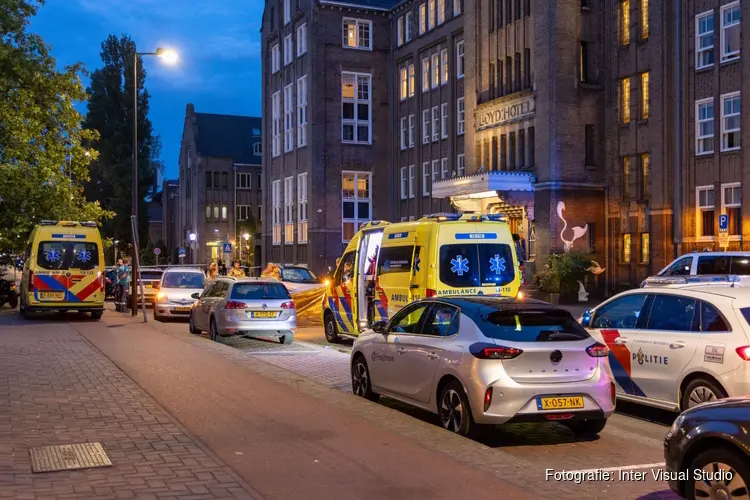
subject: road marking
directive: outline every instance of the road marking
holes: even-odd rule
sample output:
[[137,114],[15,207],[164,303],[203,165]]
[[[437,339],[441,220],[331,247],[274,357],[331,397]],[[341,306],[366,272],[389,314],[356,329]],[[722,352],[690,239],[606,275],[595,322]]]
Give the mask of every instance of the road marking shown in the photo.
[[605,468],[588,469],[584,470],[566,471],[572,473],[583,474],[599,472],[609,472],[618,471],[633,470],[650,469],[664,467],[666,463],[653,463],[649,464],[641,464],[626,466],[621,466]]
[[317,351],[290,351],[268,350],[263,351],[246,351],[247,354],[254,355],[283,355],[287,356],[298,355],[307,355],[316,354],[314,355],[321,354]]

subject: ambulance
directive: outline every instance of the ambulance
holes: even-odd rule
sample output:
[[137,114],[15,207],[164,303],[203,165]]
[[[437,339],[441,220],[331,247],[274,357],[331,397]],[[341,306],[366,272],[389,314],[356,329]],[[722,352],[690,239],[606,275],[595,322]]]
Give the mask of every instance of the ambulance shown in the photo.
[[21,284],[20,311],[23,316],[28,319],[37,311],[54,311],[65,312],[70,310],[89,313],[93,319],[100,319],[104,311],[105,290],[103,245],[96,222],[52,221],[42,221],[32,231],[28,241]]
[[374,221],[365,224],[349,243],[338,263],[332,279],[327,282],[322,302],[322,317],[327,340],[335,344],[341,337],[354,338],[374,322],[385,321],[407,304],[424,297],[462,295],[486,295],[519,296],[521,273],[515,246],[506,218],[502,215],[434,214],[412,222],[394,223]]

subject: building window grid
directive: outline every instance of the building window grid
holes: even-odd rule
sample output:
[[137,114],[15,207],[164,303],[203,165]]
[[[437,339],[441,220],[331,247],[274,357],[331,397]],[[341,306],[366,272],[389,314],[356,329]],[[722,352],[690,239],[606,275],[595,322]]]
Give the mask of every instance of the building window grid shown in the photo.
[[284,87],[284,152],[291,152],[294,148],[294,130],[293,97],[293,85],[290,84]]
[[408,69],[408,93],[409,97],[413,97],[415,94],[415,68],[414,64],[409,64]]
[[371,74],[342,72],[342,142],[353,144],[371,144],[372,127],[371,118]]
[[722,212],[727,215],[729,219],[728,224],[728,234],[731,236],[741,236],[742,218],[741,212],[742,208],[741,189],[741,183],[728,183],[722,185]]
[[622,235],[622,263],[626,264],[630,264],[631,260],[632,240],[631,234],[626,233]]
[[453,13],[454,17],[461,15],[462,11],[462,0],[453,0]]
[[432,141],[435,142],[440,140],[440,122],[439,107],[435,105],[432,109]]
[[714,64],[714,49],[715,41],[714,15],[713,10],[696,15],[696,69],[698,70],[710,67]]
[[442,49],[440,54],[441,58],[441,84],[443,85],[447,84],[449,79],[448,56],[448,49]]
[[272,245],[281,245],[281,221],[280,217],[281,211],[281,180],[272,181]]
[[415,192],[416,174],[414,165],[410,165],[408,168],[409,182],[408,181],[409,194],[409,198],[412,199],[415,197]]
[[621,159],[622,169],[622,197],[624,201],[630,200],[631,196],[631,190],[632,174],[631,161],[630,157],[624,157]]
[[714,152],[714,102],[713,98],[696,101],[696,154],[700,155],[705,154],[710,154]]
[[441,159],[441,179],[445,180],[449,178],[448,159],[449,158],[445,157]]
[[284,0],[283,3],[283,17],[284,25],[290,24],[291,20],[291,0]]
[[456,61],[457,79],[460,79],[464,78],[464,40],[457,42],[456,47]]
[[280,48],[279,44],[272,45],[271,54],[271,69],[273,74],[277,73],[280,69],[281,61]]
[[432,30],[435,26],[436,22],[436,0],[428,0],[428,15],[429,13],[428,22],[428,30]]
[[407,139],[408,141],[407,132],[408,134],[407,125],[407,117],[402,117],[400,120],[400,150],[407,150]]
[[462,97],[457,100],[457,134],[460,135],[464,134],[465,122],[465,117],[464,98]]
[[631,105],[631,83],[630,78],[622,78],[620,85],[620,95],[621,117],[623,124],[629,124],[631,119],[630,113],[631,111],[630,107]]
[[284,37],[284,66],[290,65],[294,58],[293,53],[293,45],[292,36],[291,34]]
[[465,171],[465,156],[464,154],[460,154],[458,155],[457,156],[457,170],[456,172],[459,177],[464,175]]
[[297,48],[296,53],[297,57],[304,55],[307,51],[307,27],[306,22],[297,27],[296,34],[297,32],[296,44]]
[[400,196],[401,200],[406,200],[408,191],[408,178],[407,167],[401,167],[400,172]]
[[630,43],[630,0],[621,0],[620,5],[620,39],[621,45],[625,46]]
[[281,92],[275,92],[272,96],[272,156],[277,158],[281,153],[281,121],[280,110]]
[[306,75],[297,80],[297,127],[298,131],[297,136],[297,147],[303,147],[307,145],[307,106],[308,102],[307,93],[307,80]]
[[251,182],[252,174],[250,173],[238,172],[236,175],[236,189],[251,189]]
[[741,114],[740,116],[741,107],[740,92],[736,92],[727,94],[721,96],[722,108],[721,123],[722,145],[722,151],[735,151],[740,149],[741,141]]
[[649,36],[649,0],[641,0],[641,39],[647,39]]
[[641,169],[639,181],[640,183],[639,195],[641,200],[645,201],[649,200],[650,196],[650,154],[645,153],[641,155],[640,162]]
[[423,112],[423,123],[422,127],[423,137],[423,144],[428,144],[430,141],[430,110],[426,108]]
[[422,164],[423,186],[423,192],[422,190],[423,197],[430,197],[430,171],[429,162],[425,162]]
[[640,233],[641,240],[640,251],[640,261],[643,265],[649,263],[650,259],[650,233]]
[[294,221],[293,217],[294,207],[293,182],[294,180],[292,176],[284,178],[284,210],[285,214],[284,221],[284,241],[285,245],[290,245],[294,243]]
[[437,10],[437,23],[438,25],[442,25],[445,21],[446,13],[446,0],[436,0],[438,1]]
[[419,33],[420,35],[424,34],[427,30],[427,8],[424,2],[419,6]]
[[342,46],[345,48],[363,50],[372,50],[372,22],[367,20],[344,18],[342,22],[343,24],[343,42]]
[[714,235],[715,201],[715,193],[714,186],[699,186],[696,188],[697,232],[699,238],[713,239]]
[[406,44],[412,40],[412,26],[413,16],[411,12],[407,12],[404,18],[404,22],[405,42]]
[[236,216],[238,221],[247,221],[250,217],[252,213],[252,206],[248,205],[236,205]]
[[397,21],[397,46],[401,47],[404,43],[404,16],[400,16]]
[[740,1],[722,6],[720,11],[721,15],[721,61],[726,62],[735,60],[740,57]]
[[425,162],[424,165],[429,169],[431,169],[431,179],[433,183],[440,179],[439,160],[434,160],[431,162]]
[[440,53],[436,53],[431,56],[432,70],[432,89],[437,88],[440,84],[440,79],[441,75],[440,68]]
[[408,142],[409,148],[414,147],[415,143],[415,129],[416,125],[415,120],[415,115],[411,114],[408,118],[408,128],[409,126],[408,135]]
[[405,67],[400,69],[400,100],[403,101],[407,99],[408,93],[408,71],[407,67]]
[[441,138],[445,140],[448,136],[448,103],[441,103]]
[[308,200],[307,173],[302,173],[297,175],[297,238],[299,244],[307,243],[308,239]]
[[429,57],[422,58],[422,87],[423,93],[430,90],[430,62]]

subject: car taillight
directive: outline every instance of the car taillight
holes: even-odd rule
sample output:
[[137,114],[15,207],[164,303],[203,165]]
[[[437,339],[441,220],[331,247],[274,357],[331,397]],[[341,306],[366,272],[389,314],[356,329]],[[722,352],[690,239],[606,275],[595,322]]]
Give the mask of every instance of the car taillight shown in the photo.
[[283,303],[282,302],[281,307],[283,309],[295,309],[296,307],[294,301],[288,301]]
[[744,360],[746,361],[750,361],[750,346],[744,346],[736,349],[737,354]]
[[433,297],[437,295],[436,291],[433,289],[426,289],[426,297]]
[[480,359],[484,359],[507,360],[516,358],[523,353],[523,350],[516,348],[500,346],[495,346],[493,347],[484,347],[479,350],[473,350],[471,354]]
[[225,309],[245,309],[247,306],[244,302],[234,301],[230,301],[226,303]]
[[610,385],[611,400],[613,405],[615,405],[616,401],[616,386],[614,382],[613,381]]
[[485,393],[484,400],[484,411],[486,412],[489,408],[491,404],[493,392],[493,387],[488,387]]
[[587,354],[592,357],[606,357],[609,353],[609,349],[604,345],[599,343],[595,343],[586,349]]

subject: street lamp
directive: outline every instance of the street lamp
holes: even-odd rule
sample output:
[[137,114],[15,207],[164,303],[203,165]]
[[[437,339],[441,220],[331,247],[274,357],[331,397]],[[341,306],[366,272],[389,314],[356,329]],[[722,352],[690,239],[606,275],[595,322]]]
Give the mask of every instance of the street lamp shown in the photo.
[[[162,59],[166,64],[174,64],[178,59],[178,55],[173,49],[157,48],[155,52],[146,52],[140,53],[134,50],[133,71],[133,90],[134,94],[133,99],[134,106],[133,113],[132,180],[132,215],[135,222],[135,229],[134,240],[136,239],[139,226],[138,221],[138,144],[137,139],[138,121],[138,56],[156,56]],[[137,316],[138,300],[137,284],[138,270],[138,259],[134,258],[132,264],[132,306],[131,310],[132,316]]]

